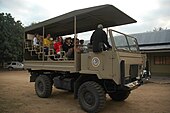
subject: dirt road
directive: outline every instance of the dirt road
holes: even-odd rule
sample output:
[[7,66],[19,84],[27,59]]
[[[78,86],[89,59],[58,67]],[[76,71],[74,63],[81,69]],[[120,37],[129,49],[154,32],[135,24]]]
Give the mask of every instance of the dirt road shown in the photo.
[[[52,96],[49,98],[45,99],[37,97],[34,90],[34,83],[30,83],[29,80],[29,73],[26,72],[28,71],[12,71],[10,72],[6,71],[4,72],[0,72],[0,113],[85,113],[81,109],[79,105],[77,100],[74,100],[73,95],[72,93],[65,91],[60,90],[53,88]],[[105,108],[100,112],[103,113],[170,113],[170,84],[162,84],[148,83],[131,92],[131,93],[128,99],[123,102],[116,102],[112,101],[107,95],[107,100]]]

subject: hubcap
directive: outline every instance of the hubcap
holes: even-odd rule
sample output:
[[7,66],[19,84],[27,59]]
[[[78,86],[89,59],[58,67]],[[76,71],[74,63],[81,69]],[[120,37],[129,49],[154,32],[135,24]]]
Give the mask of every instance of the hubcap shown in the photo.
[[87,91],[88,92],[85,92],[83,96],[84,96],[84,100],[87,104],[91,106],[95,104],[95,98],[93,94],[91,92]]
[[38,84],[38,88],[42,93],[44,88],[44,87],[42,82],[40,81]]

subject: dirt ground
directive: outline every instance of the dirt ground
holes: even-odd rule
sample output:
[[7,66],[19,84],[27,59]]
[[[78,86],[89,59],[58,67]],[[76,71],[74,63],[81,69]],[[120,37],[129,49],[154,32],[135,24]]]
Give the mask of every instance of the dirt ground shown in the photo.
[[[80,107],[77,100],[74,100],[73,95],[71,92],[64,91],[53,88],[52,96],[51,97],[46,99],[42,98],[40,98],[35,94],[34,87],[34,83],[30,83],[29,80],[29,73],[26,71],[3,71],[5,72],[0,72],[0,113],[84,113],[84,112]],[[112,101],[107,95],[107,100],[105,108],[100,112],[103,113],[170,113],[170,84],[164,84],[148,83],[146,84],[131,92],[131,93],[128,99],[123,102],[116,102]]]

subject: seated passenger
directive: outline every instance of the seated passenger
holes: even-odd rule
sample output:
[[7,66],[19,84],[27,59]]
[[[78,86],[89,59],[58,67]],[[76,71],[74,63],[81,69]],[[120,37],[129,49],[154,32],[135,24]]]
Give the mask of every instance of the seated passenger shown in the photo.
[[59,36],[57,40],[54,44],[54,49],[56,52],[56,54],[60,54],[60,52],[62,48],[63,44],[63,40],[61,36]]
[[80,40],[80,45],[82,45],[83,47],[84,41],[85,40]]
[[76,52],[80,53],[81,52],[80,47],[80,43],[79,39],[76,39]]
[[80,51],[83,52],[87,52],[87,48],[85,48],[84,44],[84,40],[80,40]]
[[45,56],[46,55],[48,55],[48,51],[51,44],[50,38],[51,36],[49,33],[46,38],[45,37],[43,41],[44,47]]
[[65,52],[66,52],[66,56],[69,58],[74,58],[73,49],[74,47],[72,43],[71,42],[71,38],[66,38],[64,43],[62,47]]
[[33,46],[35,49],[38,45],[39,47],[38,37],[40,36],[37,34],[35,34],[33,40]]

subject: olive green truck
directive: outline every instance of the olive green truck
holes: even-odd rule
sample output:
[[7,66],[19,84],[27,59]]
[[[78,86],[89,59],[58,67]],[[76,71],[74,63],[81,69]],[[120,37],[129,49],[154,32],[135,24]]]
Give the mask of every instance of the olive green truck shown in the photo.
[[[81,107],[84,111],[93,113],[101,111],[103,109],[106,102],[106,93],[110,96],[112,100],[117,101],[124,101],[129,95],[132,90],[138,88],[142,83],[142,74],[144,69],[148,69],[148,64],[145,55],[140,53],[137,41],[135,38],[120,32],[111,29],[111,27],[133,23],[137,22],[136,21],[115,7],[111,5],[102,5],[100,6],[92,7],[73,11],[59,16],[36,24],[25,28],[24,49],[24,64],[25,68],[29,71],[30,75],[30,82],[35,82],[35,91],[38,96],[42,98],[46,98],[50,97],[52,90],[53,86],[56,88],[71,91],[74,93],[74,98],[78,100]],[[65,51],[61,51],[59,56],[56,56],[53,46],[50,46],[48,50],[48,54],[45,54],[43,41],[47,34],[51,34],[51,37],[60,36],[66,36],[70,35],[74,36],[74,49],[80,45],[76,45],[76,39],[82,37],[78,37],[80,33],[95,30],[98,24],[102,24],[106,30],[108,37],[109,42],[112,48],[108,50],[95,53],[92,51],[92,47],[88,44],[83,45],[86,51],[78,52],[74,51],[74,59],[68,59],[66,55]],[[34,34],[38,34],[42,39],[38,46],[34,47],[32,43]],[[86,37],[89,39],[91,37]]]

